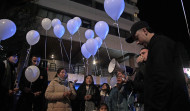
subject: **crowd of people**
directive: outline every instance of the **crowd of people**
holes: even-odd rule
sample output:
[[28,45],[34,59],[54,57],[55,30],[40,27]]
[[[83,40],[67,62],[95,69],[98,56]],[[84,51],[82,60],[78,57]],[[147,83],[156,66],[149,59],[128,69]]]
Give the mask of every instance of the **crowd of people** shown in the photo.
[[[78,89],[75,89],[75,85],[76,81],[68,81],[68,75],[65,68],[59,68],[53,80],[48,84],[47,68],[42,68],[39,64],[41,59],[38,55],[33,55],[30,61],[30,65],[37,66],[40,70],[40,74],[37,80],[31,83],[26,79],[25,74],[26,66],[23,70],[20,80],[18,84],[16,69],[15,65],[18,61],[18,57],[16,52],[11,52],[7,54],[7,60],[3,61],[0,61],[0,105],[1,103],[0,111],[190,111],[190,96],[189,98],[190,91],[189,78],[187,74],[184,74],[180,63],[176,43],[170,39],[162,35],[158,35],[151,31],[151,29],[147,23],[143,21],[138,21],[131,28],[131,37],[125,40],[129,43],[135,41],[139,44],[145,46],[140,51],[136,61],[139,67],[133,71],[129,72],[118,70],[116,75],[117,81],[116,85],[112,88],[108,83],[104,83],[99,87],[95,84],[92,75],[86,75],[83,82]],[[20,94],[19,98],[16,97]]]

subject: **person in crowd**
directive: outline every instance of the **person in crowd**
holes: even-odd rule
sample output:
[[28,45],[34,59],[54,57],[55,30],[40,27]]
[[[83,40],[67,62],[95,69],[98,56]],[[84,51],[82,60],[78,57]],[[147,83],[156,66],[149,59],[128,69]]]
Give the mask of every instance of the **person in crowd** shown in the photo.
[[63,68],[59,68],[57,71],[57,73],[55,77],[50,83],[48,86],[48,87],[45,93],[45,96],[48,101],[48,107],[47,111],[72,111],[71,104],[71,100],[75,99],[76,95],[76,93],[73,85],[75,85],[71,82],[68,82],[67,79],[68,76],[66,70]]
[[190,104],[188,98],[187,88],[185,82],[182,66],[180,61],[178,47],[177,43],[165,36],[156,34],[152,31],[147,22],[143,21],[139,21],[135,23],[131,27],[130,31],[131,33],[131,37],[125,40],[129,43],[136,41],[136,43],[147,47],[149,51],[148,53],[148,57],[146,63],[146,71],[144,77],[144,105],[145,111],[180,111],[178,110],[185,111],[190,111]]
[[107,103],[109,94],[110,92],[110,88],[109,84],[105,83],[103,83],[101,87],[100,94],[101,98],[101,102],[99,103]]
[[136,60],[136,62],[138,65],[138,67],[136,71],[135,70],[136,74],[135,72],[134,77],[132,77],[128,76],[128,80],[127,81],[132,85],[131,87],[133,88],[134,92],[136,95],[137,100],[135,101],[136,107],[138,110],[139,111],[144,111],[144,81],[145,67],[148,54],[148,49],[146,48],[142,48],[140,51],[140,53]]
[[189,102],[190,100],[190,78],[186,72],[185,74],[185,78],[188,91],[189,97]]
[[40,72],[40,74],[37,80],[31,83],[31,82],[27,80],[25,76],[25,72],[26,68],[23,69],[22,74],[19,85],[20,91],[21,89],[21,94],[19,99],[18,102],[16,110],[19,111],[42,111],[46,110],[46,106],[45,93],[46,87],[47,89],[48,81],[47,70],[39,66],[41,59],[39,56],[35,55],[33,55],[31,59],[31,65],[37,66],[39,68]]
[[0,62],[0,90],[1,88],[0,95],[0,105],[1,103],[0,111],[9,111],[13,110],[14,105],[15,103],[14,98],[15,94],[19,91],[17,81],[17,80],[16,63],[18,62],[18,58],[17,53],[19,52],[15,51],[11,51],[7,53],[7,60],[1,61]]
[[121,71],[117,71],[117,83],[116,87],[113,87],[109,95],[108,102],[107,102],[109,109],[109,111],[129,111],[134,109],[131,107],[131,103],[132,105],[134,101],[134,97],[130,95],[132,95],[132,90],[126,81],[126,75]]
[[82,84],[81,84],[77,91],[77,96],[78,106],[79,104],[78,109],[78,111],[89,111],[96,110],[98,106],[100,103],[100,93],[98,87],[95,85],[94,84],[93,77],[91,75],[87,75],[87,77],[86,75]]
[[101,103],[99,107],[98,106],[98,111],[109,111],[109,109],[106,103]]

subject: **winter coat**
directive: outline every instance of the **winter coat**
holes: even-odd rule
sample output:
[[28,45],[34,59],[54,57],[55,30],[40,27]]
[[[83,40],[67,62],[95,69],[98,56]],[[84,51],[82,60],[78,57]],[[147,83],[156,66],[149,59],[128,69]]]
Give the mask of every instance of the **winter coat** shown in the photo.
[[185,79],[183,72],[183,68],[180,61],[179,51],[183,49],[178,50],[178,46],[175,42],[168,38],[162,35],[157,35],[155,34],[151,39],[148,45],[148,57],[146,63],[146,72],[144,76],[144,94],[145,110],[148,111],[190,111],[190,103],[188,102],[188,98],[186,86]]
[[147,65],[143,62],[144,63],[139,63],[139,69],[136,74],[135,77],[134,81],[131,81],[132,87],[134,91],[134,93],[138,94],[137,95],[137,102],[143,104],[144,104],[144,77],[145,65]]
[[[78,111],[87,111],[85,110],[90,111],[95,110],[94,107],[98,107],[98,106],[100,103],[100,98],[101,100],[100,95],[100,93],[98,88],[93,84],[92,83],[89,87],[89,89],[87,92],[86,87],[86,86],[87,85],[83,84],[78,88],[77,93],[77,100],[78,104],[77,108],[78,106]],[[90,95],[92,95],[92,98],[90,100],[86,101],[85,102],[84,98],[87,94]]]
[[188,84],[187,87],[188,89],[189,99],[190,101],[190,84]]
[[106,103],[107,104],[109,96],[109,94],[102,91],[100,91],[101,100],[100,103]]
[[119,90],[117,86],[115,86],[111,91],[109,95],[108,102],[109,111],[129,111],[128,105],[129,106],[131,104],[133,104],[134,100],[134,96],[130,96],[129,101],[128,98],[130,94],[126,94],[129,93],[125,91],[128,89],[123,89],[123,91],[121,91],[122,88]]
[[16,95],[12,94],[14,95],[9,95],[9,90],[13,90],[17,85],[17,79],[16,81],[17,76],[16,72],[15,65],[8,61],[9,60],[1,61],[0,59],[0,91],[1,89],[0,94],[0,105],[1,103],[0,111],[7,111],[11,109],[12,107],[13,109],[14,96]]
[[[64,84],[61,84],[61,80],[57,77],[55,77],[50,83],[45,93],[45,96],[48,101],[48,107],[47,111],[72,111],[71,104],[71,99],[74,99],[76,97],[76,93],[74,89],[74,85],[72,83],[68,83],[69,88],[68,86],[67,88]],[[70,98],[66,97],[63,97],[64,92],[70,91],[71,89],[72,93],[72,94]]]
[[15,85],[17,84],[15,84],[17,76],[16,69],[15,70],[15,65],[12,63],[6,60],[2,62],[1,60],[0,65],[0,71],[1,69],[0,74],[0,87],[7,90],[12,90],[16,87]]

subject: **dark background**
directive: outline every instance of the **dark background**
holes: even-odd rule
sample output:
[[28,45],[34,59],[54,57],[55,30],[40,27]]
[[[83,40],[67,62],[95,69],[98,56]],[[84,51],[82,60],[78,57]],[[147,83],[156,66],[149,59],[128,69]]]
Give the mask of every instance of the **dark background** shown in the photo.
[[[182,58],[187,61],[188,61],[190,57],[190,36],[189,36],[186,24],[183,10],[181,2],[181,0],[138,0],[137,5],[138,9],[139,7],[139,12],[138,17],[142,20],[147,21],[152,28],[153,28],[154,32],[166,35],[172,39],[182,44],[184,47],[186,51],[187,52],[182,52],[184,57]],[[183,0],[184,10],[185,8],[188,24],[190,20],[190,10],[189,5],[187,2],[187,0]],[[184,53],[188,52],[187,53],[187,54]]]

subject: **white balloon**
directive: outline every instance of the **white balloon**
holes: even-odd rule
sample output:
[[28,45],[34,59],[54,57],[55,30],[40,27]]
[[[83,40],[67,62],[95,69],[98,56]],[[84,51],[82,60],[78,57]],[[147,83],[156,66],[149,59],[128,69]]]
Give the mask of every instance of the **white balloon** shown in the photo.
[[125,7],[125,3],[124,0],[105,0],[104,3],[104,8],[106,13],[114,20],[118,20],[121,15],[123,12]]
[[92,55],[87,51],[85,43],[84,43],[81,48],[81,51],[84,57],[87,59]]
[[95,39],[98,43],[98,48],[100,48],[102,44],[102,39],[100,37],[96,37]]
[[33,82],[37,80],[40,74],[40,71],[38,67],[36,66],[31,66],[27,67],[27,69],[25,71],[25,76],[28,81]]
[[63,25],[59,24],[57,24],[54,28],[53,30],[55,35],[56,35],[56,37],[60,38],[64,35],[65,31],[65,29]]
[[54,27],[58,24],[61,24],[61,21],[58,19],[56,18],[52,20],[52,27]]
[[39,33],[37,31],[33,30],[32,30],[28,32],[26,36],[26,39],[29,45],[33,45],[37,43],[39,41],[40,37]]
[[90,29],[89,29],[85,31],[85,35],[86,39],[94,38],[94,31]]
[[86,46],[87,51],[92,55],[94,56],[96,53],[98,49],[98,43],[95,39],[91,38],[92,39],[88,39],[85,44]]
[[81,19],[78,17],[74,17],[73,19],[77,21],[78,25],[78,27],[80,27],[82,23]]
[[75,35],[73,34],[79,29],[78,22],[76,20],[72,19],[70,19],[67,23],[67,28],[68,30],[71,35]]
[[1,19],[0,22],[0,41],[3,40],[7,39],[11,37],[15,34],[16,30],[16,26],[15,23],[8,19]]
[[51,20],[48,18],[44,18],[41,23],[42,27],[46,30],[49,30],[51,27]]
[[107,23],[104,21],[100,21],[95,24],[95,28],[94,28],[97,35],[103,40],[105,39],[109,31],[109,27]]

